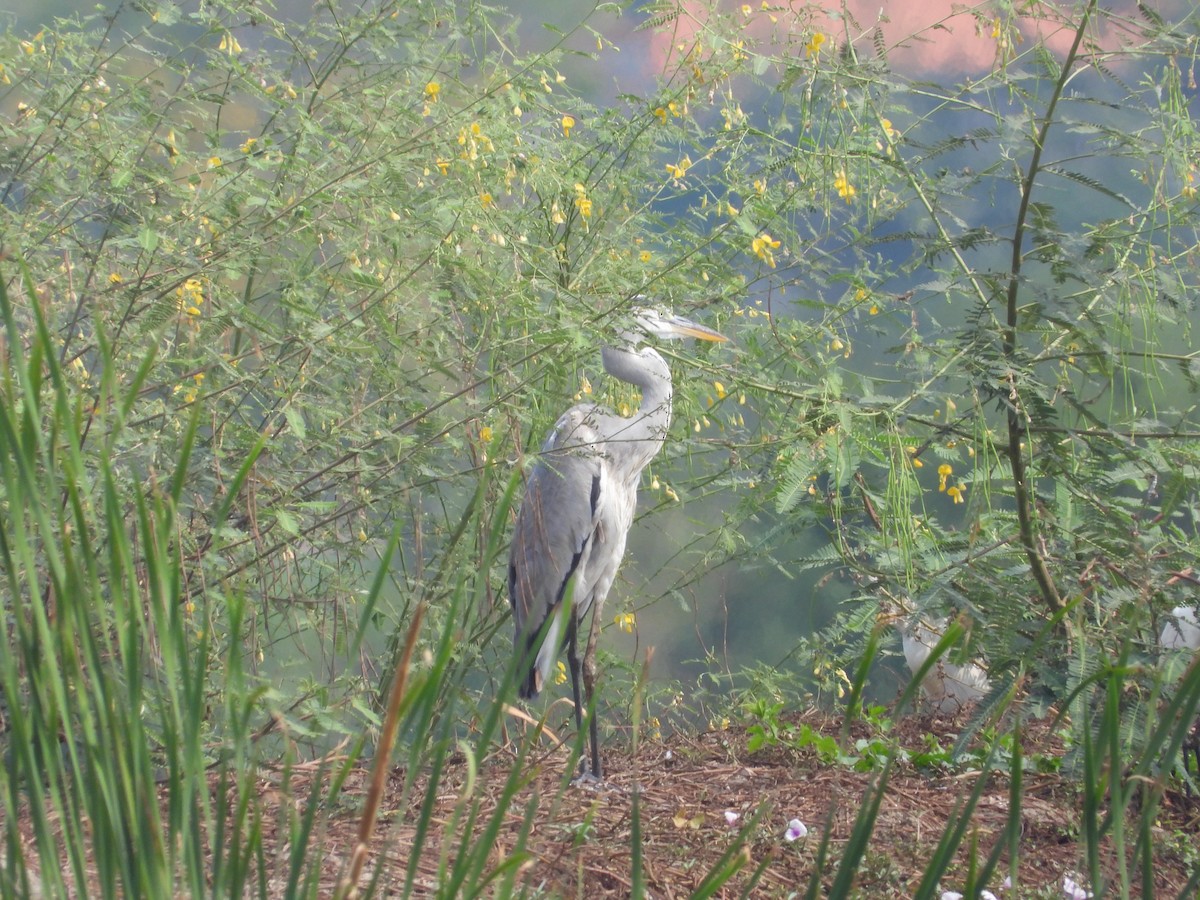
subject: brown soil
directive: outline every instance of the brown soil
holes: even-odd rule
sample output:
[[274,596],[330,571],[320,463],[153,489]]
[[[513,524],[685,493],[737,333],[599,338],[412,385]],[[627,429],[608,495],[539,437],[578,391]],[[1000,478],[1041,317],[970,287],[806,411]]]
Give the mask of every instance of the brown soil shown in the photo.
[[[418,895],[433,895],[443,854],[455,854],[465,840],[477,844],[493,815],[503,819],[488,862],[497,866],[518,846],[530,797],[537,797],[518,882],[553,897],[627,897],[631,890],[634,785],[639,805],[645,887],[651,897],[687,898],[735,842],[739,828],[758,812],[741,855],[746,865],[715,896],[741,897],[756,869],[763,868],[749,896],[769,898],[803,894],[812,875],[823,831],[829,829],[830,842],[822,879],[828,889],[863,799],[878,776],[819,760],[814,752],[775,749],[748,755],[745,735],[729,729],[642,745],[635,758],[615,747],[606,748],[606,789],[563,787],[566,753],[557,750],[530,768],[529,783],[504,811],[496,803],[512,760],[503,757],[484,763],[472,792],[482,809],[469,832],[455,808],[466,789],[466,765],[459,765],[444,779],[432,817],[433,840],[421,855],[414,876]],[[855,879],[855,893],[864,897],[912,896],[949,820],[977,783],[978,771],[962,771],[940,775],[901,764],[892,771],[867,853]],[[1083,847],[1078,838],[1082,794],[1063,776],[1030,774],[1025,777],[1017,890],[1001,891],[1008,858],[989,887],[1000,897],[1061,896],[1065,874],[1082,883]],[[1155,822],[1155,897],[1177,897],[1197,864],[1200,802],[1171,789]],[[390,822],[380,824],[371,863],[384,865],[383,885],[402,885],[414,838],[423,786],[418,782],[414,801],[398,803],[403,777],[395,775],[382,808],[391,811]],[[943,890],[962,890],[972,844],[981,865],[1002,832],[1009,806],[1009,777],[1003,773],[991,776],[951,870],[940,884]],[[914,717],[899,723],[890,736],[914,751],[925,747],[925,735],[935,734],[945,747],[953,742],[960,724],[953,719]],[[354,813],[348,812],[344,828],[334,821],[325,835],[329,868],[337,868],[351,849]],[[1062,747],[1046,723],[1033,723],[1024,740],[1026,756],[1059,754]],[[822,733],[837,735],[840,723],[812,711],[800,718]],[[789,843],[783,836],[792,818],[799,818],[810,829],[806,838]],[[347,800],[365,792],[370,773],[363,772],[346,783]],[[1105,873],[1112,877],[1118,861],[1105,852]],[[740,816],[732,827],[726,820],[727,810]]]
[[[441,867],[463,849],[480,849],[485,871],[514,861],[517,883],[535,897],[627,898],[631,892],[635,792],[639,809],[644,887],[653,898],[688,898],[726,854],[744,864],[714,896],[768,898],[803,896],[813,874],[824,832],[829,838],[820,896],[827,894],[863,800],[879,776],[820,760],[815,752],[775,748],[747,754],[745,733],[732,729],[643,743],[635,756],[611,742],[605,749],[606,786],[596,789],[565,785],[566,751],[556,747],[528,765],[514,803],[500,803],[513,758],[504,751],[481,763],[473,783],[465,760],[456,760],[444,773],[431,810],[425,844],[411,874],[415,897],[438,894]],[[866,855],[855,876],[854,897],[912,897],[949,821],[977,783],[978,771],[929,772],[906,763],[893,767]],[[1060,775],[1027,774],[1022,795],[1018,890],[1001,890],[1008,858],[988,886],[999,898],[1061,896],[1064,875],[1083,883],[1084,857],[1079,835],[1081,794],[1075,784]],[[405,799],[403,771],[393,771],[388,779],[360,885],[379,872],[378,897],[402,896],[428,781],[419,774]],[[1155,822],[1155,898],[1176,898],[1200,861],[1200,801],[1170,787]],[[319,817],[306,860],[318,867],[323,896],[332,896],[355,846],[372,772],[360,767],[348,775],[326,818]],[[292,768],[285,789],[278,773],[263,772],[258,798],[271,883],[284,887],[290,851],[284,822],[301,818],[319,768]],[[958,853],[939,889],[962,891],[973,846],[980,865],[1002,833],[1009,807],[1009,777],[1002,771],[990,777]],[[962,719],[913,717],[898,722],[888,737],[911,751],[923,750],[931,733],[946,747],[955,741]],[[1061,754],[1061,744],[1046,722],[1030,724],[1023,743],[1027,758]],[[838,735],[840,721],[810,711],[788,721],[803,722],[822,734]],[[808,836],[790,843],[784,837],[790,819],[806,823]],[[1106,846],[1102,856],[1105,875],[1112,878],[1118,863]],[[507,897],[497,881],[483,896]],[[28,859],[37,857],[24,821]],[[498,822],[495,840],[487,847],[485,831]],[[1134,816],[1125,827],[1132,840],[1138,826]],[[746,831],[744,847],[738,846],[739,829]],[[725,813],[739,816],[731,826]],[[469,822],[465,810],[478,810]]]

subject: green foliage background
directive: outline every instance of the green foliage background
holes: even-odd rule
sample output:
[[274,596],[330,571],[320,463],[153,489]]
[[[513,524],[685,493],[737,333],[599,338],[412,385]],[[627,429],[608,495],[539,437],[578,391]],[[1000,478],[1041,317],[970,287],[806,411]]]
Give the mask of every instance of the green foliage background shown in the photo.
[[[125,774],[169,770],[181,786],[215,761],[304,757],[379,729],[375,688],[389,681],[418,603],[428,616],[413,659],[429,697],[401,734],[492,737],[509,655],[502,566],[520,470],[569,399],[590,389],[597,347],[641,294],[702,318],[736,338],[736,348],[675,351],[677,425],[642,500],[649,515],[710,496],[722,514],[679,541],[675,580],[635,602],[688,598],[696,574],[727,566],[745,581],[779,568],[841,601],[827,628],[797,639],[786,679],[772,663],[728,673],[715,646],[682,705],[728,713],[730,685],[756,699],[812,694],[836,703],[859,659],[900,616],[962,617],[962,654],[984,658],[994,678],[981,721],[1018,685],[1037,709],[1069,703],[1080,742],[1110,697],[1093,686],[1120,668],[1122,747],[1152,744],[1158,632],[1164,611],[1194,602],[1197,516],[1197,358],[1191,349],[1197,272],[1196,16],[986,3],[970,13],[997,45],[992,71],[958,85],[932,85],[891,70],[882,32],[844,16],[835,35],[808,9],[713,8],[706,17],[665,2],[622,12],[676,47],[656,85],[607,99],[581,89],[570,75],[579,59],[614,56],[620,48],[588,21],[527,52],[518,23],[497,8],[385,2],[321,7],[300,23],[247,3],[143,4],[121,21],[96,16],[2,39],[0,79],[0,232],[6,293],[5,614],[4,700],[39,754],[9,766],[5,797],[10,821],[55,747],[115,701],[83,697],[85,684],[116,692],[144,751]],[[1032,21],[1076,37],[1066,59],[1018,35]],[[113,869],[111,884],[171,882],[177,859],[155,876]],[[595,394],[618,408],[635,400],[618,386],[596,383]],[[647,710],[666,717],[678,695],[650,690]],[[38,704],[49,645],[58,689]]]

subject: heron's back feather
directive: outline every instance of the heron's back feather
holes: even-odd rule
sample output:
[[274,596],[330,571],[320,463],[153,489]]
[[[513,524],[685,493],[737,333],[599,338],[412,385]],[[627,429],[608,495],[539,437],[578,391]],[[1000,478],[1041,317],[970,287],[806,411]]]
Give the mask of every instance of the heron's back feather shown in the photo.
[[603,412],[591,404],[575,406],[560,418],[529,475],[512,542],[509,571],[509,596],[516,624],[515,651],[531,660],[529,674],[521,681],[520,696],[533,697],[544,685],[567,636],[565,619],[559,614],[570,588],[571,614],[578,623],[595,604],[599,608],[611,587],[625,549],[625,540],[636,502],[636,479],[631,489],[616,477],[596,424]]

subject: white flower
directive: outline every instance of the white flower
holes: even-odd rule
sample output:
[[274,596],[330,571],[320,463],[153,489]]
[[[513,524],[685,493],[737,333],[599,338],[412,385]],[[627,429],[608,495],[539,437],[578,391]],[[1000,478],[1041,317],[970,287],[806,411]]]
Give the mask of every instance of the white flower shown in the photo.
[[953,891],[946,891],[941,894],[941,900],[963,900],[963,896],[961,893]]
[[1064,875],[1062,887],[1062,891],[1063,895],[1066,900],[1087,900],[1093,896],[1091,892],[1086,890],[1069,877]]
[[808,830],[804,823],[799,818],[794,818],[789,822],[787,830],[783,838],[788,842],[792,842],[800,838],[807,836]]
[[980,900],[998,900],[995,894],[990,891],[985,889],[980,894]]
[[729,810],[724,812],[725,820],[730,827],[734,826],[740,816],[739,813]]

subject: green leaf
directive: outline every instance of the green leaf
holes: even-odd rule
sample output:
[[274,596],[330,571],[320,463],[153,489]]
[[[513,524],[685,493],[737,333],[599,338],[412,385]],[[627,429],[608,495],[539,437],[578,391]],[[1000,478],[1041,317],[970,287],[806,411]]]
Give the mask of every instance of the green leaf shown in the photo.
[[142,228],[138,234],[138,238],[139,246],[147,253],[153,253],[156,249],[159,242],[159,238],[158,234],[147,226]]
[[292,536],[298,536],[300,532],[298,521],[291,513],[281,508],[277,508],[271,511],[273,516],[285,533]]
[[303,415],[294,405],[287,405],[283,411],[286,419],[292,431],[299,440],[304,440],[306,437],[306,427]]

